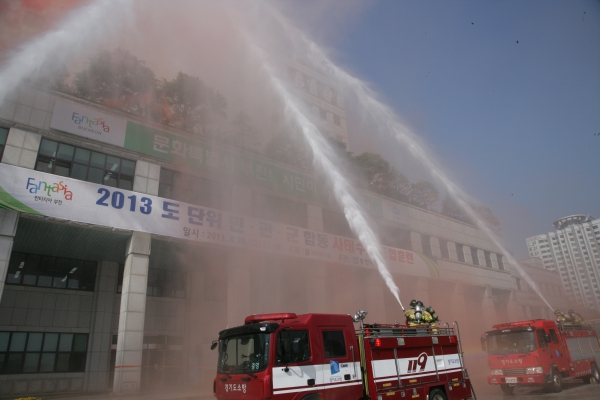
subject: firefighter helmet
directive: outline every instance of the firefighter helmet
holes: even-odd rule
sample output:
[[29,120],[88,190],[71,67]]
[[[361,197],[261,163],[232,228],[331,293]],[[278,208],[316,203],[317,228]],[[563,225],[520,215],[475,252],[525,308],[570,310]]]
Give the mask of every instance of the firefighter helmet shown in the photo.
[[561,314],[560,309],[559,311],[558,309],[554,311],[555,316],[556,315],[560,315]]
[[424,308],[424,305],[422,301],[417,301],[417,305],[418,305]]
[[417,300],[413,299],[412,301],[411,299],[410,306],[411,308],[415,308],[415,307],[417,304]]

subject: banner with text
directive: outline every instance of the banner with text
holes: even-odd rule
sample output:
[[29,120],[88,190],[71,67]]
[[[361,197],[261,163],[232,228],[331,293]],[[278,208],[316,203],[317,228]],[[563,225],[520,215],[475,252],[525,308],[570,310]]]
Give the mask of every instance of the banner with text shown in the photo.
[[[0,207],[26,213],[41,215],[68,220],[155,234],[201,242],[267,251],[273,253],[338,263],[374,268],[375,266],[358,240],[278,223],[177,201],[58,176],[4,164],[0,164]],[[438,276],[437,266],[432,260],[419,253],[387,247],[383,247],[386,264],[391,271],[422,276]]]

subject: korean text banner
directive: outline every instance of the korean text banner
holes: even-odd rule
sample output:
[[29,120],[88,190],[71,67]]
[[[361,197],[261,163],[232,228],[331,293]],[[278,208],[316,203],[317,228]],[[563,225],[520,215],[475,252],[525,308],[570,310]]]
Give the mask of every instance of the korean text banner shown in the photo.
[[[21,212],[110,227],[150,233],[193,241],[260,250],[285,255],[371,268],[375,267],[359,241],[352,239],[232,213],[201,206],[58,176],[4,164],[0,164],[0,207]],[[421,254],[406,250],[383,247],[386,263],[392,271],[421,276],[438,276],[437,267],[433,261]]]

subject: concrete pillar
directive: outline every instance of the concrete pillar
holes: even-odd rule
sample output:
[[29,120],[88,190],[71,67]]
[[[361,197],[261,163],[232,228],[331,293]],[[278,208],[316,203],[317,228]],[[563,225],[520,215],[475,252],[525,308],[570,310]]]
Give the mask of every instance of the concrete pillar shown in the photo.
[[112,324],[113,304],[115,297],[119,268],[117,263],[104,261],[99,263],[97,276],[98,278],[94,302],[94,319],[91,327],[90,338],[90,347],[88,353],[87,370],[85,386],[85,390],[90,392],[107,390],[111,382],[108,382],[112,333]]
[[509,317],[509,321],[516,321],[524,319],[522,308],[518,305],[516,290],[512,290],[509,297],[507,305],[507,310]]
[[228,267],[227,272],[228,276],[227,287],[227,322],[229,327],[238,326],[243,325],[245,318],[251,314],[251,305],[250,284],[250,272],[247,266],[247,262],[243,256],[243,252],[231,255],[228,259]]
[[149,163],[144,161],[138,160],[136,164],[133,191],[158,196],[160,173],[160,165]]
[[318,264],[319,267],[311,268],[311,272],[307,278],[306,289],[306,295],[307,299],[306,303],[308,312],[318,313],[319,312],[326,312],[327,304],[327,274],[325,264]]
[[15,128],[11,128],[8,135],[2,159],[3,163],[30,169],[34,169],[41,139],[41,135],[36,133],[28,132]]
[[451,328],[455,320],[462,329],[461,333],[463,342],[473,342],[476,335],[470,327],[470,321],[471,319],[467,307],[467,301],[465,291],[465,285],[461,283],[456,283],[452,292],[450,300],[451,301],[452,319],[448,320],[442,317],[443,322],[448,322]]
[[13,242],[17,227],[19,215],[18,211],[0,209],[0,300],[2,297],[9,262],[12,251]]
[[127,247],[127,254],[124,271],[119,322],[114,384],[113,392],[139,391],[141,378],[142,349],[143,345],[145,312],[149,257],[151,248],[151,237],[150,233],[133,232]]
[[481,306],[483,314],[482,317],[485,325],[490,327],[499,321],[497,321],[497,315],[493,298],[492,291],[492,287],[488,285],[485,289],[483,297]]

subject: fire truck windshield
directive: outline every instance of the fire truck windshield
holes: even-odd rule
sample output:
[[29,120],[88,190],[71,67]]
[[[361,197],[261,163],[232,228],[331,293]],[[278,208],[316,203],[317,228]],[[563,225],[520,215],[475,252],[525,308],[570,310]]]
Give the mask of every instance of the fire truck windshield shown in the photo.
[[260,371],[266,368],[268,364],[268,360],[270,337],[270,333],[256,332],[251,333],[246,333],[222,338],[219,342],[218,372],[226,374],[249,373]]
[[518,331],[504,332],[498,331],[496,332],[488,332],[487,341],[487,352],[490,354],[504,354],[527,353],[536,350],[536,343],[533,331]]

